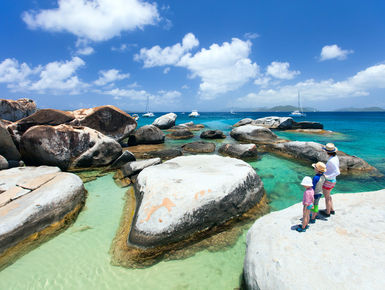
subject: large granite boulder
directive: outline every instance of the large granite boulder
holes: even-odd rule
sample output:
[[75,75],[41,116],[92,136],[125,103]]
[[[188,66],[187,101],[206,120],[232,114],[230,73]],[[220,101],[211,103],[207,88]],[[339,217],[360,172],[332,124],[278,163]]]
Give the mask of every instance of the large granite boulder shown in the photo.
[[[59,168],[53,167],[42,166],[40,167],[23,167],[4,170],[0,171],[0,269],[7,263],[18,255],[23,254],[27,246],[35,246],[41,240],[46,240],[47,235],[52,235],[62,228],[68,226],[80,210],[85,200],[86,192],[80,178],[74,174],[61,172]],[[22,243],[24,246],[17,246]],[[34,238],[29,238],[34,234]]]
[[295,123],[293,119],[290,117],[284,117],[268,116],[270,117],[261,118],[257,119],[252,122],[253,125],[256,125],[271,129],[275,129],[282,130],[292,129],[294,123]]
[[177,140],[181,140],[190,139],[194,137],[194,135],[190,130],[186,128],[187,129],[181,129],[173,131],[172,133],[167,135],[167,138]]
[[247,289],[309,289],[309,284],[318,289],[382,289],[385,284],[385,269],[382,264],[385,259],[384,243],[385,233],[384,211],[385,205],[385,191],[333,195],[336,214],[326,220],[319,220],[304,233],[298,233],[295,229],[295,225],[301,223],[302,211],[302,202],[281,211],[273,212],[258,219],[248,232],[246,254],[244,265],[244,275]]
[[[287,158],[292,159],[303,162],[310,165],[319,161],[326,163],[329,157],[326,152],[322,149],[323,145],[315,142],[292,141],[283,143],[267,145],[265,148],[269,151]],[[340,170],[342,174],[354,174],[367,173],[375,175],[379,175],[379,171],[359,157],[349,155],[341,151],[336,152],[340,162]]]
[[223,155],[242,159],[247,158],[253,158],[257,157],[258,153],[257,152],[257,146],[254,144],[224,144],[219,148],[218,152]]
[[182,147],[183,150],[194,153],[209,153],[214,152],[216,147],[214,143],[201,141],[196,141],[198,142],[193,142],[185,144]]
[[134,140],[135,144],[155,144],[164,143],[165,138],[165,134],[157,127],[153,125],[146,125],[142,127],[135,131],[134,136]]
[[217,225],[223,224],[232,219],[241,215],[256,205],[264,195],[263,183],[252,167],[243,161],[236,159],[214,155],[179,156],[162,164],[144,169],[138,176],[136,185],[137,208],[128,241],[130,245],[135,245],[142,249],[166,245],[185,239],[194,234]]
[[205,139],[225,139],[226,137],[226,136],[222,131],[218,130],[207,130],[203,132],[202,132],[200,136],[200,138]]
[[137,126],[137,122],[130,115],[116,107],[111,105],[106,105],[98,107],[86,109],[80,109],[73,112],[75,119],[69,124],[76,125],[85,126],[96,130],[107,136],[112,138],[117,141],[120,141],[128,137],[130,133],[134,131]]
[[155,121],[151,124],[161,129],[168,129],[174,126],[177,116],[175,113],[170,113],[163,115],[154,120]]
[[121,167],[121,172],[122,170],[123,177],[129,177],[135,174],[137,174],[145,168],[162,163],[160,158],[153,158],[151,159],[136,161],[132,161],[125,164]]
[[122,149],[118,142],[111,138],[104,135],[97,131],[87,127],[78,127],[66,125],[50,126],[41,125],[32,127],[23,134],[20,144],[20,150],[24,160],[27,164],[34,165],[50,165],[57,166],[64,170],[74,168],[84,168],[108,165],[121,155]]
[[318,122],[302,121],[300,122],[295,122],[292,127],[291,129],[295,129],[293,130],[300,129],[313,129],[317,130],[322,129],[324,128],[322,124]]
[[36,105],[34,101],[30,99],[22,98],[23,99],[16,100],[0,99],[0,119],[3,119],[11,121],[16,121],[32,114],[36,111]]
[[273,143],[278,141],[279,139],[277,135],[273,133],[270,129],[260,126],[259,126],[248,124],[249,125],[245,125],[238,127],[234,128],[230,133],[231,137],[238,141],[258,143]]
[[3,155],[6,159],[11,160],[20,160],[21,156],[8,130],[7,129],[7,124],[1,121],[0,122],[0,155]]
[[235,124],[234,123],[233,127],[239,127],[244,125],[251,124],[254,120],[250,118],[245,118],[239,121]]

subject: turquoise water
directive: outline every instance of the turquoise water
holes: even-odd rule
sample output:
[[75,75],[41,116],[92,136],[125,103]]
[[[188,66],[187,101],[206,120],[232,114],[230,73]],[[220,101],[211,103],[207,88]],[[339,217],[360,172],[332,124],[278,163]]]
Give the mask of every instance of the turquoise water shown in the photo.
[[[163,261],[149,268],[133,270],[110,265],[109,249],[118,227],[124,203],[125,189],[118,188],[113,181],[111,174],[85,184],[89,194],[85,207],[74,224],[64,232],[22,257],[12,265],[0,272],[0,289],[213,289],[233,289],[239,287],[243,264],[246,230],[241,234],[235,244],[223,250],[217,251],[202,250],[191,257],[180,260]],[[306,120],[319,121],[325,124],[324,128],[341,133],[327,136],[288,133],[280,132],[280,136],[293,140],[315,141],[324,143],[332,141],[343,151],[363,158],[385,174],[385,151],[385,113],[314,113],[307,116]],[[279,158],[269,154],[263,154],[250,163],[262,178],[272,210],[282,209],[300,201],[303,193],[299,183],[303,176],[314,174],[312,169],[289,160]],[[245,117],[256,118],[272,114],[248,113],[235,115],[216,113],[203,113],[200,118],[193,121],[205,124],[208,128],[224,130],[227,134],[231,129],[231,125]],[[357,192],[385,188],[385,178],[370,178],[340,177],[335,192]],[[190,121],[187,116],[179,115],[177,124]],[[168,141],[169,146],[179,145],[190,141]],[[139,126],[152,122],[152,120],[140,119]],[[232,138],[226,138],[223,142],[233,142]],[[199,131],[194,139],[199,140]]]

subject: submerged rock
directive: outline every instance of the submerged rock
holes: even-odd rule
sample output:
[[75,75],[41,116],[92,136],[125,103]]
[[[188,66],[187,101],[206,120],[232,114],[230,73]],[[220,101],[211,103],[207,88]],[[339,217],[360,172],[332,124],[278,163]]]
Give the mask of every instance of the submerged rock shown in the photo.
[[156,144],[163,143],[165,138],[165,134],[157,127],[153,125],[146,125],[142,127],[135,131],[134,137],[135,139],[135,144]]
[[168,129],[174,126],[177,116],[175,113],[170,113],[163,115],[154,120],[155,121],[151,124],[161,129]]
[[[329,157],[326,152],[322,149],[323,145],[315,142],[291,141],[293,142],[289,142],[269,145],[265,146],[266,150],[288,158],[293,159],[304,162],[310,165],[319,161],[326,163]],[[341,173],[345,174],[350,173],[369,173],[375,175],[379,174],[378,170],[359,157],[349,155],[341,151],[336,152],[340,162],[340,169]]]
[[29,99],[24,98],[16,100],[0,99],[0,119],[3,119],[8,120],[13,122],[28,116],[32,114],[36,111],[36,105],[34,101],[30,99]]
[[136,212],[128,241],[130,245],[147,248],[160,246],[179,241],[208,228],[224,223],[244,213],[257,204],[262,197],[264,192],[262,182],[252,167],[241,160],[213,155],[179,156],[160,165],[144,169],[138,176],[136,186],[139,205]]
[[109,164],[121,155],[122,149],[119,143],[97,131],[87,127],[75,127],[67,125],[49,126],[40,125],[32,127],[23,134],[20,145],[20,149],[24,160],[27,164],[34,165],[51,165],[60,167],[64,170],[72,168],[82,168],[103,166]]
[[224,144],[219,148],[218,152],[223,155],[242,159],[245,158],[252,158],[257,157],[258,153],[257,152],[257,146],[254,144]]
[[194,153],[209,153],[214,152],[216,147],[214,143],[201,141],[197,141],[197,142],[188,143],[183,145],[182,148],[183,150]]
[[226,137],[222,131],[218,130],[207,130],[203,132],[202,132],[200,136],[200,138],[205,139],[225,139]]
[[[80,210],[85,200],[85,190],[82,182],[80,178],[74,174],[61,172],[59,168],[53,167],[42,166],[40,167],[23,167],[4,170],[0,171],[0,206],[0,268],[14,258],[23,253],[18,252],[29,245],[36,246],[40,238],[44,239],[47,235],[55,233],[61,228],[68,226]],[[23,247],[13,248],[20,243],[26,244]]]
[[246,125],[234,128],[230,133],[230,136],[236,140],[239,141],[258,143],[273,143],[278,141],[279,139],[277,135],[273,133],[270,129],[261,126],[257,126],[248,124],[249,125]]
[[69,124],[74,125],[79,125],[88,127],[98,131],[107,136],[112,138],[117,141],[120,141],[128,137],[130,133],[134,131],[137,126],[137,122],[130,115],[116,107],[111,105],[107,105],[98,107],[86,109],[80,109],[73,112],[75,119]]
[[171,139],[178,140],[190,139],[194,137],[194,135],[189,129],[185,128],[186,129],[181,129],[173,131],[172,133],[167,135],[167,138]]
[[247,289],[308,289],[310,285],[317,285],[316,288],[329,289],[382,289],[385,282],[385,271],[382,265],[385,258],[383,247],[385,228],[384,218],[385,198],[385,190],[380,191],[349,194],[343,194],[333,195],[336,214],[325,221],[319,220],[304,233],[298,233],[295,229],[295,225],[301,223],[302,211],[302,202],[286,209],[268,214],[258,219],[248,232],[246,254],[244,265],[244,276]]

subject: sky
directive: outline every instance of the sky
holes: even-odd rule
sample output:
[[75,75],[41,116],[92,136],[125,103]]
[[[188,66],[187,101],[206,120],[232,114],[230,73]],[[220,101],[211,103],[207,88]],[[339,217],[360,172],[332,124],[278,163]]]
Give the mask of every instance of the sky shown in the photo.
[[385,0],[360,1],[352,0],[283,0],[201,1],[163,0],[159,1],[137,0],[5,0],[0,2],[0,98],[15,99],[26,97],[35,100],[39,108],[52,108],[68,110],[111,104],[131,112],[144,112],[148,98],[151,111],[215,111],[236,108],[250,109],[280,105],[296,105],[299,91],[303,106],[326,110],[350,107],[385,106]]

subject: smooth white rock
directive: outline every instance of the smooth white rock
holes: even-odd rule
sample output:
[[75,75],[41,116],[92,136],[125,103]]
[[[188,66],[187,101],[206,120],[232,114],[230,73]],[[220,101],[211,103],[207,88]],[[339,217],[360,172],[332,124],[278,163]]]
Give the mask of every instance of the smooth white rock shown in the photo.
[[177,117],[178,116],[174,113],[170,113],[163,115],[154,120],[155,121],[151,124],[161,129],[168,129],[175,125],[175,121]]
[[[385,189],[380,191],[349,194],[338,194],[333,196],[336,213],[325,221],[319,220],[303,233],[296,232],[293,226],[300,223],[302,215],[302,202],[280,211],[273,212],[258,219],[247,233],[247,246],[244,264],[244,275],[248,289],[384,289],[385,281]],[[320,201],[320,207],[324,208],[324,200]]]

